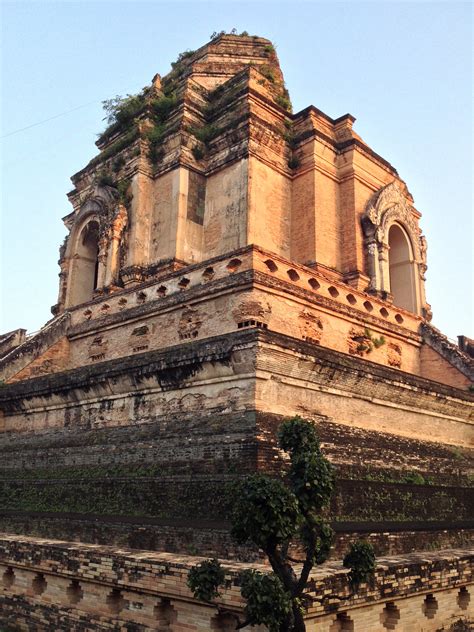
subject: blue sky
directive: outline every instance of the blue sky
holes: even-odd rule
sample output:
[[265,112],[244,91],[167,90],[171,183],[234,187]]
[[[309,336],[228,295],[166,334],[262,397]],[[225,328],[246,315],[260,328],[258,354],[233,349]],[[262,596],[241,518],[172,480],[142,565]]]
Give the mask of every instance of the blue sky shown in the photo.
[[[1,147],[2,318],[0,332],[23,326],[33,332],[51,317],[49,309],[57,300],[58,249],[66,233],[60,218],[72,211],[65,194],[72,188],[69,178],[97,152],[94,141],[104,125],[101,101],[117,94],[135,93],[150,82],[156,71],[164,76],[181,50],[197,48],[208,40],[213,31],[236,29],[269,38],[275,43],[295,111],[312,104],[334,118],[348,112],[356,116],[355,130],[376,151],[393,164],[415,198],[415,205],[423,214],[421,225],[428,239],[427,297],[434,311],[433,324],[453,338],[459,333],[472,334],[472,4],[451,2],[330,2],[118,2],[105,0],[101,2],[2,2],[1,62],[2,131]],[[35,124],[65,112],[70,112],[41,124]]]

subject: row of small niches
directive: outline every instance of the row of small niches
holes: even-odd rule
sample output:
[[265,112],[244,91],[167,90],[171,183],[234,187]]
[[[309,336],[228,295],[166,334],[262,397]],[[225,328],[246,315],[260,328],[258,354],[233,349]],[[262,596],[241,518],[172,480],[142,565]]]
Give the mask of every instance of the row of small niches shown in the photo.
[[[400,608],[392,601],[384,604],[380,619],[384,628],[388,630],[396,630],[401,617]],[[106,598],[106,603],[111,614],[118,614],[127,607],[127,602],[123,597],[122,591],[118,588],[111,588]],[[66,589],[66,595],[68,603],[74,606],[80,603],[84,598],[84,592],[80,582],[73,578]],[[421,612],[427,619],[434,619],[439,609],[438,599],[432,594],[427,594],[421,604]],[[349,631],[355,632],[357,627],[347,611],[336,614],[333,624],[336,630]],[[32,594],[39,597],[46,592],[48,582],[44,573],[35,573],[31,582]],[[467,611],[471,598],[469,590],[464,586],[459,589],[456,600],[459,609]],[[2,584],[5,589],[15,589],[16,577],[13,567],[7,567],[2,576]],[[173,609],[168,599],[162,599],[154,609],[154,614],[159,617],[170,613],[164,611]]]
[[[119,311],[131,306],[144,304],[148,299],[152,299],[156,297],[164,297],[168,294],[174,291],[165,285],[161,285],[155,290],[146,291],[142,290],[136,293],[131,300],[125,297],[121,297],[117,302],[113,301],[112,305],[106,302],[101,305],[97,311],[87,308],[83,313],[84,317],[88,320],[94,317],[107,315],[113,311],[113,307],[118,307]],[[213,267],[209,266],[202,272],[200,282],[209,282],[215,278],[216,272]],[[229,273],[234,273],[241,267],[242,263],[241,259],[233,258],[227,263],[226,268]],[[177,291],[183,291],[188,289],[191,284],[191,278],[184,276],[177,282]]]
[[[326,288],[327,293],[334,299],[344,300],[344,296],[341,296],[341,292],[333,285],[331,285]],[[286,271],[287,276],[292,282],[296,283],[302,280],[300,274],[294,269],[291,268]],[[311,289],[316,292],[321,289],[321,284],[313,277],[308,277],[307,282]],[[264,263],[270,272],[275,275],[279,268],[273,260],[269,259],[264,261]],[[358,305],[358,300],[352,293],[348,293],[345,297],[345,301],[352,306]],[[367,312],[371,313],[376,309],[371,301],[366,300],[361,304]],[[387,320],[390,316],[390,312],[384,307],[379,308],[379,314]],[[397,313],[394,316],[395,321],[400,325],[405,321],[401,314]]]
[[[130,304],[140,305],[145,303],[149,298],[160,297],[165,297],[169,292],[169,288],[164,285],[160,285],[156,290],[148,293],[142,290],[138,292],[134,295],[135,300],[130,302]],[[239,269],[242,264],[241,259],[233,258],[227,263],[226,268],[229,273],[234,273]],[[216,273],[213,267],[209,265],[201,274],[202,281],[209,282],[215,277]],[[344,300],[344,298],[341,293],[333,284],[326,288],[327,293],[334,299]],[[177,282],[177,288],[180,292],[186,290],[191,284],[191,278],[184,276]],[[295,283],[301,281],[301,275],[294,269],[290,268],[286,272],[289,279]],[[309,277],[306,281],[313,291],[318,292],[321,288],[321,284],[313,277]],[[270,272],[274,274],[278,271],[278,267],[273,260],[268,259],[263,262]],[[112,308],[108,302],[101,305],[96,316],[103,316],[109,313]],[[117,301],[117,306],[119,310],[126,309],[129,305],[129,299],[122,297]],[[346,302],[352,306],[356,306],[358,302],[357,298],[352,293],[348,293],[345,297]],[[361,304],[367,312],[371,313],[376,309],[371,301],[366,300]],[[390,313],[384,306],[379,309],[379,314],[385,319],[390,318]],[[83,314],[88,321],[95,315],[91,308],[87,308]],[[403,315],[395,313],[393,317],[396,322],[401,325],[404,321]]]

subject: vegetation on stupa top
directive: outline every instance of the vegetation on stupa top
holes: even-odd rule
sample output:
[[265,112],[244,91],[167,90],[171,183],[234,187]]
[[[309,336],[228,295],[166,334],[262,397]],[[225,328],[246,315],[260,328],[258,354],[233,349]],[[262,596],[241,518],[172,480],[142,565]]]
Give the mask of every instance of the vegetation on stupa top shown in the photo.
[[[105,131],[99,136],[99,144],[105,143],[115,135],[120,133],[116,140],[107,145],[101,152],[89,162],[89,166],[93,166],[103,162],[115,156],[128,147],[139,138],[143,138],[149,141],[149,157],[152,163],[157,162],[157,147],[162,141],[165,129],[165,122],[169,117],[171,110],[178,104],[178,99],[175,93],[169,94],[158,93],[154,88],[147,87],[137,95],[117,96],[112,99],[103,102],[103,107],[107,114],[105,118],[109,124]],[[125,164],[125,160],[119,156],[112,162],[112,170],[117,171]],[[147,120],[152,125],[145,129],[139,125],[139,120]]]
[[[98,144],[103,147],[101,153],[90,161],[89,166],[94,166],[115,156],[140,138],[148,141],[148,158],[154,166],[163,158],[164,152],[162,145],[167,128],[167,122],[173,110],[180,101],[179,89],[181,80],[189,67],[188,61],[196,51],[186,50],[178,55],[177,60],[171,63],[171,72],[164,77],[159,88],[148,86],[136,94],[118,95],[102,102],[107,126],[99,136]],[[233,100],[233,92],[228,93],[225,84],[207,93],[208,103],[203,113],[207,122],[203,125],[192,127],[188,130],[203,145],[198,145],[193,148],[194,157],[198,160],[204,157],[209,144],[223,130],[209,121]],[[263,48],[263,55],[268,59],[268,63],[256,65],[257,70],[264,76],[260,83],[267,82],[277,104],[291,113],[291,104],[287,89],[275,70],[277,60],[274,46],[269,44]],[[238,33],[234,29],[227,34],[246,38],[253,37],[246,32]],[[211,43],[227,33],[222,31],[211,34]]]
[[149,92],[149,88],[146,88],[139,93],[134,95],[129,94],[124,97],[117,95],[111,99],[105,100],[101,103],[106,114],[105,120],[109,126],[101,134],[99,139],[104,140],[134,123],[136,117],[145,111],[147,92]]
[[[117,153],[141,136],[150,141],[149,156],[152,163],[157,162],[158,146],[162,140],[165,130],[164,126],[167,119],[178,102],[177,89],[179,80],[185,70],[183,62],[192,55],[194,51],[185,51],[179,55],[176,61],[171,64],[173,70],[164,78],[160,91],[153,86],[148,86],[136,94],[118,95],[101,103],[106,114],[104,119],[108,124],[106,128],[99,136],[99,144],[105,143],[115,135],[121,132],[121,137],[105,148],[95,160],[99,162],[108,158]],[[146,119],[152,123],[152,127],[140,132],[139,121]]]
[[[306,628],[304,619],[305,613],[314,603],[340,599],[341,597],[329,594],[320,596],[307,592],[311,570],[328,559],[334,533],[328,522],[328,508],[334,486],[334,473],[331,465],[321,452],[315,429],[311,423],[297,417],[282,423],[279,432],[279,448],[288,454],[290,465],[285,477],[275,478],[262,474],[254,474],[237,483],[232,491],[233,509],[231,517],[232,535],[239,544],[253,543],[265,554],[273,571],[265,573],[252,569],[244,570],[239,579],[242,596],[245,602],[245,621],[236,621],[238,629],[251,625],[265,625],[270,632],[304,632]],[[205,561],[193,567],[189,572],[188,585],[196,598],[211,603],[219,596],[219,587],[225,583],[225,573],[217,559]],[[375,558],[372,546],[366,542],[360,541],[352,545],[343,562],[344,566],[349,569],[348,578],[349,593],[345,598],[351,597],[361,584],[372,580],[375,567]],[[296,542],[303,554],[295,559],[292,549]]]

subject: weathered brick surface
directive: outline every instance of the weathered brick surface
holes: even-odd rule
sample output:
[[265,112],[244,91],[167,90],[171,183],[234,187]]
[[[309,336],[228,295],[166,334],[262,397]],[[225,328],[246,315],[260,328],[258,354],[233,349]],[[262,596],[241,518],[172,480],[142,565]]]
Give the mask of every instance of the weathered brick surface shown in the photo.
[[[137,548],[188,552],[197,550],[203,553],[250,559],[256,556],[256,551],[235,546],[229,536],[228,516],[229,508],[228,482],[258,468],[279,475],[286,465],[276,444],[277,429],[283,418],[277,415],[255,411],[228,413],[214,411],[196,416],[168,416],[154,422],[133,425],[83,429],[74,426],[28,433],[3,433],[0,437],[2,464],[0,468],[1,525],[4,530],[60,538],[66,534],[72,539],[101,543],[113,542]],[[337,468],[337,489],[331,507],[340,537],[333,555],[339,555],[349,539],[362,530],[372,538],[379,553],[395,553],[419,548],[466,544],[470,540],[472,493],[470,482],[472,459],[470,450],[355,428],[319,418],[315,421],[324,451]]]
[[[472,532],[472,396],[467,389],[473,361],[430,325],[430,307],[425,298],[426,245],[411,195],[395,169],[358,137],[349,114],[334,120],[313,106],[292,116],[275,49],[262,37],[219,36],[197,51],[183,55],[167,77],[154,76],[134,121],[113,123],[96,142],[101,153],[73,178],[72,211],[64,220],[69,233],[60,251],[60,291],[54,319],[35,335],[2,338],[0,409],[0,526],[18,534],[0,542],[5,566],[1,607],[4,621],[24,629],[230,631],[236,620],[192,600],[184,580],[191,560],[178,554],[203,553],[250,561],[259,559],[257,550],[236,546],[229,537],[229,483],[258,469],[280,477],[287,464],[275,441],[280,420],[299,414],[317,424],[324,450],[339,470],[331,511],[337,534],[334,556],[361,533],[374,542],[378,555],[447,546],[468,547]],[[308,621],[330,631],[393,629],[395,617],[404,630],[436,630],[468,609],[457,586],[470,583],[469,556],[460,552],[435,557],[390,561],[346,612],[331,602],[312,608]],[[345,574],[330,564],[314,574],[313,589],[346,591]],[[237,563],[227,562],[228,584],[222,601],[236,614],[243,610],[236,584]],[[161,554],[71,545],[73,539],[171,552]],[[21,538],[24,533],[70,540],[69,544]]]

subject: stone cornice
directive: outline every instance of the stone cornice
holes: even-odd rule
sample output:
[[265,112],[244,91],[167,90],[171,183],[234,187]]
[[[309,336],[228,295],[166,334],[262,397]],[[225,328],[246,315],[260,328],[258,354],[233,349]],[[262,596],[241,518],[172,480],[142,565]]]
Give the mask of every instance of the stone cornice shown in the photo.
[[229,362],[233,350],[246,346],[253,346],[260,343],[273,345],[312,357],[319,363],[323,363],[325,367],[344,372],[357,372],[360,377],[390,383],[395,389],[409,386],[419,394],[443,400],[447,398],[457,400],[460,405],[474,402],[473,394],[359,358],[326,348],[314,345],[282,334],[254,329],[248,329],[189,343],[177,345],[164,350],[152,351],[98,363],[75,369],[5,385],[0,391],[0,410],[21,410],[21,399],[49,397],[74,390],[88,390],[92,387],[110,382],[110,391],[116,390],[112,385],[119,376],[127,376],[133,389],[139,391],[141,382],[148,377],[155,377],[159,386],[164,389],[179,388],[183,381],[193,376],[201,367],[204,362]]
[[453,343],[441,332],[429,323],[422,323],[421,328],[422,341],[427,344],[472,381],[474,381],[474,360],[468,355],[462,352],[457,345]]
[[324,347],[315,345],[286,335],[268,331],[257,331],[259,341],[274,344],[286,349],[312,356],[327,367],[347,371],[356,371],[372,380],[388,381],[393,384],[406,385],[414,388],[421,393],[431,394],[453,398],[467,403],[474,402],[474,394],[417,376],[360,358]]
[[0,371],[9,369],[7,368],[24,357],[35,358],[43,351],[53,343],[66,334],[70,320],[70,312],[65,312],[47,323],[40,331],[30,337],[27,337],[26,341],[14,348],[0,360]]
[[[157,593],[157,578],[159,578],[159,594],[189,602],[193,601],[191,593],[186,584],[189,569],[203,558],[171,553],[147,552],[102,545],[91,545],[17,535],[5,535],[0,540],[0,560],[3,564],[17,568],[29,568],[34,571],[76,579],[82,581],[111,586],[144,594]],[[392,599],[418,594],[421,581],[423,592],[443,590],[471,583],[474,577],[474,551],[469,549],[431,551],[391,557],[383,557],[377,560],[374,581],[369,584],[362,584],[355,596],[351,590],[347,578],[348,570],[333,562],[314,567],[308,586],[310,594],[318,596],[329,593],[339,595],[342,600],[354,607],[386,601],[388,596]],[[250,564],[225,560],[223,564],[228,581],[215,603],[235,611],[241,611],[244,605],[240,595],[240,575]],[[334,603],[319,604],[311,610],[320,614],[334,611]],[[268,572],[268,565],[252,563],[251,567],[262,572]]]

